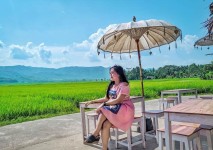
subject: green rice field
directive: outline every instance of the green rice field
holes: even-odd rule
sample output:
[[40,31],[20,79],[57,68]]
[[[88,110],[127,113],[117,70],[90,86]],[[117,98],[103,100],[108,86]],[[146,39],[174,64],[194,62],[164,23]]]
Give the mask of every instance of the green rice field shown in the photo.
[[[104,96],[108,82],[67,82],[65,83],[48,83],[32,84],[0,85],[0,126],[20,122],[55,116],[59,115],[75,113],[79,112],[79,102],[86,101],[99,98]],[[146,101],[147,100],[161,97],[160,96],[160,92],[163,90],[172,89],[194,88],[198,89],[198,94],[213,94],[213,80],[187,79],[164,79],[162,80],[145,80],[144,83]],[[140,81],[130,81],[131,95],[137,96],[141,95],[141,88]]]

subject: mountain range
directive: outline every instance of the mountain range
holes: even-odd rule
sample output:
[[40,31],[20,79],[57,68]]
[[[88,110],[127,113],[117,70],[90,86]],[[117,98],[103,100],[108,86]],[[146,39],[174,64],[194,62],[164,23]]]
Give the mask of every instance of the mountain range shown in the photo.
[[47,82],[54,82],[75,81],[96,80],[104,80],[109,79],[109,68],[105,68],[100,66],[96,67],[76,67],[78,66],[71,67],[65,67],[56,69],[54,68],[42,68],[38,67],[20,66],[0,66],[0,84],[7,83],[26,83]]

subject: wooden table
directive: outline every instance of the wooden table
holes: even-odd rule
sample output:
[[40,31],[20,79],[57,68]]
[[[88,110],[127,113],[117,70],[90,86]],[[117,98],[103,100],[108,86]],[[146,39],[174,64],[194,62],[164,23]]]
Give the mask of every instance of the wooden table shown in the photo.
[[[83,141],[84,143],[86,136],[87,138],[86,126],[85,113],[85,109],[90,108],[96,108],[102,103],[94,103],[87,106],[86,105],[85,106],[86,102],[80,102],[80,111],[81,115],[82,127],[82,135]],[[143,97],[139,96],[131,96],[130,99],[131,99],[133,103],[140,102],[142,101]],[[140,106],[143,107],[145,108],[145,106]],[[143,108],[142,110],[144,110]]]
[[182,102],[181,95],[181,94],[186,93],[195,93],[195,98],[199,97],[197,95],[197,90],[195,89],[175,89],[173,90],[167,90],[161,91],[161,98],[163,102],[164,98],[164,95],[169,94],[177,94],[178,97],[178,101],[174,102],[177,104]]
[[165,124],[165,128],[166,146],[166,150],[172,150],[172,145],[171,126],[171,121],[183,122],[196,123],[206,125],[213,125],[213,100],[202,100],[197,99],[193,100],[187,100],[187,101],[174,106],[165,110],[164,109]]

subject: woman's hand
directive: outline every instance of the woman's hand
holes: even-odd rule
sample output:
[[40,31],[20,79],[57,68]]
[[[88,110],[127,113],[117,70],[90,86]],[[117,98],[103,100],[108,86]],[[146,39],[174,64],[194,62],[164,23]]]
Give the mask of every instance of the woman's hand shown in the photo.
[[101,108],[98,108],[94,111],[98,114],[99,114],[101,110]]
[[103,108],[104,103],[103,103],[94,111],[99,114],[101,110],[102,106]]
[[85,106],[86,104],[86,108],[87,106],[94,103],[94,101],[89,101],[87,102],[86,102]]

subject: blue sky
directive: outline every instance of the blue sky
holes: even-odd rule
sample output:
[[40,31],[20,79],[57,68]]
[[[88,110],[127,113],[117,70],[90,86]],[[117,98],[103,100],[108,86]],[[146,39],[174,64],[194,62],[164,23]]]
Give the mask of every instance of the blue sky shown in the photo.
[[119,64],[127,68],[138,66],[137,54],[133,54],[131,59],[127,55],[122,55],[122,61],[119,56],[114,56],[112,60],[109,54],[104,60],[103,54],[97,56],[96,46],[98,41],[103,34],[109,29],[112,24],[117,24],[132,21],[132,16],[136,16],[138,20],[155,19],[164,20],[176,26],[182,30],[183,36],[183,42],[177,41],[178,45],[176,50],[172,44],[169,52],[168,45],[160,47],[161,53],[158,49],[152,49],[153,54],[149,56],[148,52],[141,52],[142,56],[142,64],[143,68],[157,68],[166,65],[188,65],[193,63],[200,64],[206,64],[212,61],[212,56],[205,56],[206,53],[213,52],[213,47],[208,50],[206,47],[199,49],[194,49],[193,45],[195,41],[203,36],[207,33],[206,29],[202,28],[202,24],[209,16],[209,8],[210,0],[195,0],[193,1],[185,0],[107,0],[108,1],[101,0],[31,0],[0,0],[1,7],[0,12],[0,66],[25,65],[29,66],[58,68],[68,66],[103,66],[108,67],[114,64]]

